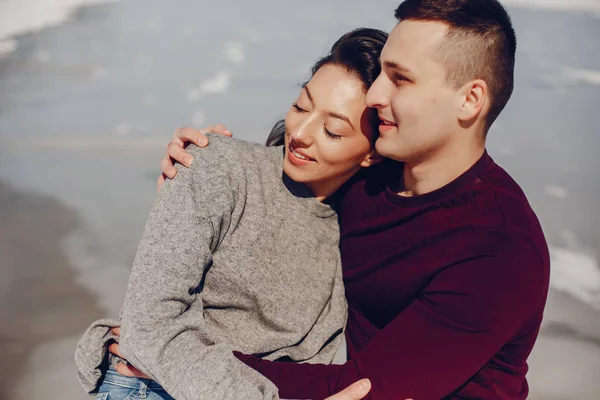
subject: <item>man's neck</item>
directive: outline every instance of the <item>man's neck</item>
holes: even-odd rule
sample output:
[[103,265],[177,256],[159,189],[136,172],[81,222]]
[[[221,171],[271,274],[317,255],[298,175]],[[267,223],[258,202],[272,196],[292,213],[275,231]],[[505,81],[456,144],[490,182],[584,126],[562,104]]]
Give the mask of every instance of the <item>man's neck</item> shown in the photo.
[[432,192],[445,186],[456,179],[472,167],[481,157],[484,153],[485,149],[485,144],[482,140],[481,144],[472,142],[466,146],[457,146],[438,152],[423,160],[415,163],[406,162],[403,170],[402,185],[398,192],[399,195],[407,197],[417,196]]

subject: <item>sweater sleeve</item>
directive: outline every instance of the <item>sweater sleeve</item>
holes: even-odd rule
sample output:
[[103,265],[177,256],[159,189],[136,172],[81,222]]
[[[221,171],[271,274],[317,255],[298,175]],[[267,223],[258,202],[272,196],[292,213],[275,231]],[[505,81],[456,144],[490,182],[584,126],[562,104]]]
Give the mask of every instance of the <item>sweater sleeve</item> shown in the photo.
[[440,399],[456,391],[481,369],[507,342],[541,304],[547,277],[543,263],[534,249],[526,241],[503,234],[493,233],[486,242],[490,245],[477,256],[450,266],[438,272],[415,300],[373,338],[359,353],[357,357],[341,366],[276,363],[237,353],[236,356],[266,376],[278,386],[281,397],[321,399],[339,391],[359,379],[368,378],[372,381],[372,390],[367,399],[375,400],[397,398]]
[[228,157],[219,153],[219,146],[211,144],[208,149],[196,153],[192,169],[180,168],[175,179],[166,183],[159,193],[148,220],[132,269],[121,317],[122,326],[120,342],[121,351],[128,361],[159,383],[174,397],[181,400],[222,398],[269,399],[277,398],[277,391],[271,382],[235,358],[230,349],[214,341],[203,319],[199,325],[196,317],[202,314],[202,280],[212,262],[212,254],[232,223],[231,217],[236,198],[240,197],[231,172],[225,164]]

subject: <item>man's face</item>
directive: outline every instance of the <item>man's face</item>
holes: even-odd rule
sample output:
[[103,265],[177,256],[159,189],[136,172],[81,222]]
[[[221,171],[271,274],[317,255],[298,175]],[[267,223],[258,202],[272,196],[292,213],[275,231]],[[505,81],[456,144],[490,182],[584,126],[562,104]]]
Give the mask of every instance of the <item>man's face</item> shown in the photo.
[[423,162],[430,158],[450,140],[458,127],[457,114],[461,104],[460,94],[446,83],[446,69],[439,60],[437,45],[443,40],[447,30],[447,25],[438,22],[405,20],[399,23],[392,31],[383,49],[381,56],[382,72],[368,92],[366,98],[367,106],[377,108],[381,120],[380,135],[376,143],[376,150],[383,156],[410,163]]

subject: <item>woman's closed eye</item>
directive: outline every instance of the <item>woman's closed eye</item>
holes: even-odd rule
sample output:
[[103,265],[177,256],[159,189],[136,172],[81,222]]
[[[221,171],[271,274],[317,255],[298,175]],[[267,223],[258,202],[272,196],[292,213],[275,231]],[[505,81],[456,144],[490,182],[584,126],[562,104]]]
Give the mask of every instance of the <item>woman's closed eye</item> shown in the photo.
[[331,138],[332,139],[339,139],[343,136],[335,134],[332,132],[328,130],[326,126],[324,126],[324,130],[327,136]]
[[293,106],[292,104],[293,109],[297,112],[306,112],[308,111],[304,109],[297,104],[299,103],[293,103]]

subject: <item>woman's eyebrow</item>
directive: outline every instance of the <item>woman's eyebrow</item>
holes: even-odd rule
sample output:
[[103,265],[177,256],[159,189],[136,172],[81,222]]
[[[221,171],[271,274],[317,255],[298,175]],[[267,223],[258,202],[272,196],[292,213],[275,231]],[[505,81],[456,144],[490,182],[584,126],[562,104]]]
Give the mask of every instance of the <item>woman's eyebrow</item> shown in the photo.
[[[340,113],[330,111],[330,112],[327,113],[328,116],[342,120],[346,122],[354,129],[353,125],[348,117]],[[314,104],[314,101],[311,93],[308,87],[306,85],[302,87],[305,90],[308,97],[310,101]]]
[[346,122],[354,129],[354,127],[349,118],[342,114],[334,112],[328,112],[328,116],[342,120]]
[[308,90],[308,86],[304,85],[306,86],[303,86],[303,88],[305,91],[311,103],[314,103],[314,101],[311,93],[309,89]]

